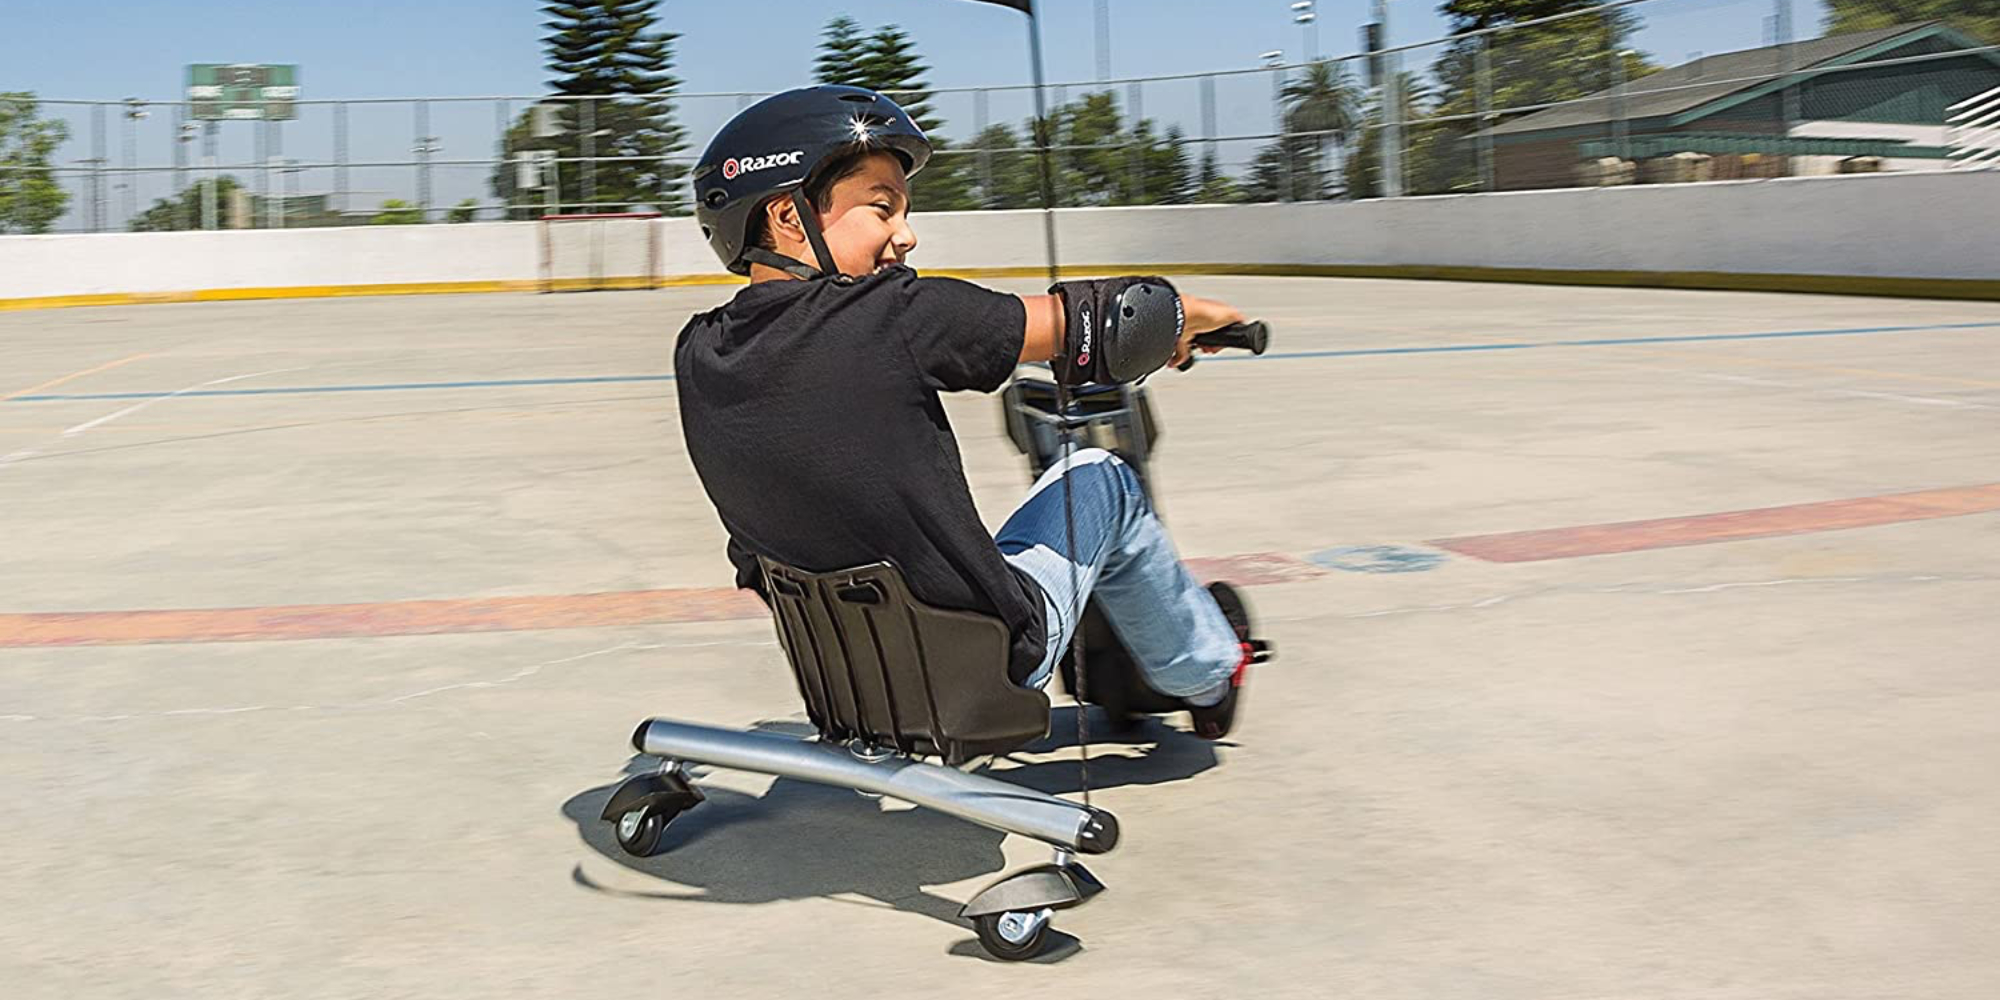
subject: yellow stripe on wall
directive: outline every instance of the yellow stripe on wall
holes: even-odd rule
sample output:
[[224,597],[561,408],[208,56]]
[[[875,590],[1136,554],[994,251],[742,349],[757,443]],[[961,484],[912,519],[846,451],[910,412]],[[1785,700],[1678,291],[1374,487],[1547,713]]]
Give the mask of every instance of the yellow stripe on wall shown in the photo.
[[[2000,300],[2000,280],[1702,272],[1618,271],[1401,265],[1209,264],[1101,264],[1063,266],[1062,273],[1073,275],[1134,274],[1403,279],[1828,294],[1947,299]],[[391,295],[458,294],[543,291],[539,280],[486,281],[292,286],[98,294],[0,299],[0,311],[145,304]],[[742,284],[744,278],[727,274],[695,274],[650,280],[641,276],[557,280],[551,291]],[[966,278],[1038,278],[1048,274],[1044,265],[926,269],[925,274]]]

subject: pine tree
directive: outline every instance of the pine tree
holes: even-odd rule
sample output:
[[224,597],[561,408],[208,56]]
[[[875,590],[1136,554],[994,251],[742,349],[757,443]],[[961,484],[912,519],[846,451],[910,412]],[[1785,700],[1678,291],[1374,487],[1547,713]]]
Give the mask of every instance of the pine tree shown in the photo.
[[1031,208],[1040,206],[1039,175],[1034,153],[1022,151],[1029,141],[1005,124],[995,124],[982,131],[969,143],[964,168],[969,176],[974,207],[989,209]]
[[968,173],[969,157],[951,152],[951,142],[937,131],[943,123],[935,117],[923,77],[929,70],[918,55],[914,40],[900,28],[890,24],[863,38],[858,23],[842,16],[829,22],[823,34],[815,70],[817,82],[858,86],[882,92],[897,102],[929,137],[935,153],[924,170],[912,179],[912,204],[920,211],[964,210],[979,207]]
[[930,104],[930,97],[921,78],[931,68],[922,64],[909,35],[897,26],[888,24],[867,39],[865,52],[860,61],[861,75],[867,82],[862,85],[885,93],[899,104],[927,134],[940,125]]
[[1242,200],[1242,195],[1235,182],[1220,169],[1215,149],[1212,145],[1203,154],[1199,174],[1199,187],[1192,197],[1193,202],[1200,204],[1221,204],[1234,203]]
[[1148,148],[1146,152],[1146,193],[1150,204],[1186,204],[1192,200],[1195,188],[1183,130],[1176,125],[1168,127],[1163,143]]
[[862,61],[867,52],[867,43],[862,34],[860,23],[843,14],[829,21],[822,33],[821,53],[815,64],[814,76],[818,83],[856,86],[864,86]]
[[[676,122],[672,101],[681,81],[672,74],[674,33],[657,30],[659,0],[555,0],[540,8],[548,17],[544,39],[548,68],[557,75],[548,84],[560,96],[586,99],[562,101],[562,134],[549,138],[534,138],[531,132],[526,111],[506,135],[508,153],[547,148],[566,158],[588,155],[609,158],[592,164],[566,163],[559,168],[560,202],[573,208],[594,201],[588,211],[612,211],[643,204],[674,213],[684,209],[681,181],[686,169],[665,159],[686,149],[686,131]],[[494,193],[511,204],[527,196],[516,190],[513,164],[504,164],[491,179]],[[540,209],[523,207],[510,211],[510,217],[534,217]]]

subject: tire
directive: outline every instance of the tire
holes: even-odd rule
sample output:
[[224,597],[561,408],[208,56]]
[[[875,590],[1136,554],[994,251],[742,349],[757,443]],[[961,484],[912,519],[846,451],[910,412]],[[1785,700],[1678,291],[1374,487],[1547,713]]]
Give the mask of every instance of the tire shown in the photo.
[[1033,919],[1035,914],[1011,912],[985,915],[974,918],[976,933],[983,948],[995,958],[1005,961],[1022,961],[1038,956],[1046,946],[1049,924],[1045,910],[1039,921],[1035,921],[1034,929],[1024,937],[1017,933],[1010,934],[1003,921]]
[[669,821],[668,817],[650,807],[629,811],[614,822],[614,833],[619,845],[628,855],[641,858],[649,857],[656,853]]

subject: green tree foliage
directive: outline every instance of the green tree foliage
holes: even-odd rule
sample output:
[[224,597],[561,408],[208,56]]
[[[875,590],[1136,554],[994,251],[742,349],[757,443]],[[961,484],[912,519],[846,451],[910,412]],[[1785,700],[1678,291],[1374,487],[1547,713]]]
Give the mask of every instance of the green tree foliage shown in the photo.
[[1901,24],[1938,20],[1961,32],[1989,44],[2000,44],[2000,4],[1992,0],[1827,0],[1830,19],[1828,34],[1837,34],[1889,27]]
[[1039,207],[1041,203],[1036,158],[1030,149],[1033,140],[1005,124],[994,124],[981,131],[967,146],[965,169],[968,173],[975,207],[990,209]]
[[912,182],[912,202],[919,211],[941,211],[977,208],[964,156],[950,153],[953,144],[938,132],[943,123],[936,117],[923,77],[931,69],[922,62],[913,39],[899,27],[890,24],[865,37],[858,22],[843,16],[829,21],[822,36],[815,72],[817,82],[857,86],[884,92],[902,106],[916,124],[925,131],[937,153]]
[[407,225],[420,224],[425,221],[423,212],[421,208],[400,199],[388,199],[383,202],[380,211],[369,220],[370,225]]
[[[510,154],[532,149],[551,149],[564,158],[590,156],[612,158],[594,164],[564,163],[559,171],[561,203],[571,206],[599,203],[588,211],[612,211],[646,204],[668,212],[684,211],[683,165],[665,161],[686,148],[686,133],[676,120],[672,101],[681,81],[672,74],[674,33],[657,30],[659,0],[554,0],[540,9],[549,16],[544,44],[548,68],[557,75],[548,84],[559,96],[598,99],[563,101],[561,135],[544,138],[533,137],[529,109],[507,130],[506,147]],[[529,192],[516,191],[514,166],[506,163],[489,181],[495,195],[511,204],[533,199]],[[509,212],[513,218],[538,216],[540,208],[522,207]],[[586,178],[595,185],[586,199]]]
[[856,85],[888,93],[927,134],[942,125],[935,114],[923,77],[931,68],[922,63],[913,39],[897,25],[887,25],[868,37],[857,67],[862,82]]
[[1330,195],[1326,182],[1331,175],[1320,173],[1317,144],[1311,139],[1303,136],[1288,135],[1280,140],[1261,147],[1252,163],[1242,188],[1242,199],[1251,202],[1304,201],[1324,199]]
[[453,224],[468,223],[475,221],[477,212],[477,201],[467,197],[448,210],[446,221]]
[[215,193],[214,201],[219,226],[225,224],[232,195],[243,186],[234,176],[223,175],[213,181],[202,179],[175,197],[156,199],[152,206],[129,221],[128,228],[135,232],[153,232],[201,229],[204,223],[204,200],[212,186]]
[[[1052,110],[1047,121],[1056,204],[1060,207],[1190,203],[1205,184],[1189,161],[1186,138],[1176,126],[1161,132],[1151,118],[1127,125],[1111,92],[1092,93]],[[1009,209],[1041,207],[1039,166],[1034,147],[1035,121],[1031,120],[1017,128],[1002,124],[990,126],[972,140],[963,158],[972,201],[980,208]],[[1216,170],[1218,187],[1225,181]]]
[[1333,195],[1337,177],[1330,164],[1332,150],[1345,149],[1361,122],[1361,92],[1343,66],[1326,60],[1309,65],[1303,74],[1286,82],[1280,93],[1286,135],[1259,150],[1242,189],[1242,197],[1249,201],[1320,200]]
[[1243,193],[1237,184],[1220,167],[1215,149],[1211,146],[1203,152],[1196,181],[1197,187],[1191,199],[1196,204],[1221,204],[1234,203],[1244,199]]
[[[1357,128],[1358,137],[1349,150],[1345,165],[1345,175],[1348,197],[1355,199],[1376,197],[1382,194],[1380,171],[1381,145],[1387,132],[1382,126],[1388,120],[1380,100],[1369,104]],[[1399,73],[1390,95],[1397,103],[1397,120],[1403,123],[1403,141],[1407,149],[1415,123],[1421,123],[1433,101],[1433,95],[1421,78],[1409,73]],[[1407,155],[1403,164],[1406,192],[1411,166]]]
[[[1332,153],[1348,148],[1361,121],[1362,90],[1344,66],[1327,60],[1311,64],[1300,76],[1287,82],[1281,92],[1287,133],[1302,133],[1307,161],[1303,183],[1309,197],[1316,199],[1331,196],[1337,179],[1332,167]],[[1296,151],[1272,150],[1269,159],[1282,165],[1282,156],[1298,156]],[[1296,182],[1300,170],[1293,171]]]
[[1142,204],[1191,204],[1196,188],[1196,181],[1188,155],[1186,135],[1178,125],[1170,126],[1161,140],[1156,142],[1151,139],[1152,121],[1143,119],[1134,129],[1134,138],[1140,145],[1143,168],[1140,174],[1141,185],[1136,202]]
[[67,208],[69,196],[49,171],[56,148],[69,137],[66,123],[40,117],[34,94],[26,92],[0,92],[0,233],[46,233]]
[[[1041,203],[1037,160],[1033,150],[1034,122],[990,125],[962,146],[945,137],[923,77],[929,72],[909,35],[892,24],[867,35],[860,24],[845,16],[830,20],[823,29],[815,72],[817,81],[865,87],[883,92],[897,101],[926,132],[937,152],[913,182],[912,200],[920,211],[1038,207]],[[1113,93],[1087,94],[1050,112],[1047,126],[1053,147],[1058,204],[1066,206],[1186,203],[1208,184],[1195,176],[1182,133],[1175,127],[1163,131],[1152,119],[1125,122]],[[1218,178],[1214,186],[1221,191],[1227,180]]]
[[865,86],[862,65],[868,46],[859,23],[850,17],[843,15],[830,20],[823,31],[819,57],[815,63],[814,76],[818,83],[854,86]]

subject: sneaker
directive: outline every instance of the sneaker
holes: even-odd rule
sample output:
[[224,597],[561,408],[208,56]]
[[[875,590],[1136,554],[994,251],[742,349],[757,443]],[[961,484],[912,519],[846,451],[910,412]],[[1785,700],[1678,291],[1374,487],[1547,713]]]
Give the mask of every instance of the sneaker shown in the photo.
[[1227,736],[1233,727],[1246,678],[1248,665],[1262,659],[1263,644],[1250,638],[1250,621],[1248,608],[1238,591],[1228,583],[1216,582],[1209,585],[1209,591],[1231,625],[1241,646],[1242,657],[1229,678],[1227,691],[1220,702],[1208,707],[1189,707],[1194,734],[1204,739],[1217,740]]

